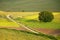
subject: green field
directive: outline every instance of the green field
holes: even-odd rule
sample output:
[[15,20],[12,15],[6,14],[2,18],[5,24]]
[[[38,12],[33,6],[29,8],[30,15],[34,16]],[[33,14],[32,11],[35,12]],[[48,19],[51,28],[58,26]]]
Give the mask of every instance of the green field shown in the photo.
[[22,23],[27,26],[33,28],[42,28],[55,29],[60,29],[60,13],[57,14],[53,16],[55,17],[53,21],[49,23],[49,22],[46,23],[38,21],[38,16],[36,15],[25,16],[24,18],[20,18],[18,17],[14,20],[18,20],[17,21]]
[[18,21],[29,27],[34,28],[43,28],[54,29],[60,29],[60,23],[58,22],[59,23],[53,22],[47,23],[36,21],[38,20],[31,20],[21,19],[21,17]]
[[[42,32],[39,32],[39,34],[35,34],[35,33],[29,32],[27,30],[17,30],[17,28],[20,28],[24,26],[20,25],[20,24],[23,24],[25,27],[32,28],[32,29],[36,29],[37,28],[37,30],[38,30],[38,28],[42,28],[42,29],[53,29],[53,30],[58,30],[59,32],[60,33],[59,29],[60,30],[60,0],[0,0],[0,40],[60,40],[60,34],[57,34],[57,35],[54,34],[54,35],[52,35],[50,34],[48,35],[48,34]],[[41,11],[49,11],[52,12],[54,16],[54,20],[52,22],[47,22],[46,24],[45,22],[42,22],[38,20],[38,17],[39,15],[38,14],[39,14],[39,12],[41,12]],[[9,19],[8,19],[7,15],[11,15],[11,16],[14,21],[16,21],[17,23],[15,23]],[[20,24],[18,25],[19,22]],[[10,28],[9,30],[8,28]],[[16,28],[15,30],[14,28]],[[11,29],[11,28],[13,28]],[[38,32],[38,31],[37,32]]]

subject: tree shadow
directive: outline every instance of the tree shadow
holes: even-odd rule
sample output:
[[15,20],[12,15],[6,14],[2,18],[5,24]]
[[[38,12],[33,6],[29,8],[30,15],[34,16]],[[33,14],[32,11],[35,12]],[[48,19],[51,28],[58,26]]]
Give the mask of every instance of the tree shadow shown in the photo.
[[40,22],[37,20],[26,20],[26,22]]

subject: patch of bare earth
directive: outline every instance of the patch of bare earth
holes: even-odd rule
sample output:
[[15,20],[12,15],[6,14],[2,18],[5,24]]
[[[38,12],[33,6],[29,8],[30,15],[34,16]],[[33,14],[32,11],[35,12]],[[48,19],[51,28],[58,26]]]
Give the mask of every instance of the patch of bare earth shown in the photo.
[[36,31],[41,32],[47,34],[56,35],[60,35],[60,29],[51,29],[39,28],[35,28],[35,30],[38,30]]

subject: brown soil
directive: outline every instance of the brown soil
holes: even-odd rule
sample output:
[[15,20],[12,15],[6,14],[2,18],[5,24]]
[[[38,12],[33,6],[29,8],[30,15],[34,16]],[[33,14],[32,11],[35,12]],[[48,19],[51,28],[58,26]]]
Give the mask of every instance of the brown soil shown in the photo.
[[60,35],[60,29],[50,29],[40,28],[36,28],[37,31],[40,32],[47,34],[56,35]]

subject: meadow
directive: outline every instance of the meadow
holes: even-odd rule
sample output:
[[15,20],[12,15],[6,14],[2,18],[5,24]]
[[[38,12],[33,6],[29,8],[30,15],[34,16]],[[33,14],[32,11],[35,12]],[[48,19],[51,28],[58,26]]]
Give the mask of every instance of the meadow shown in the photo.
[[[60,12],[53,12],[53,15],[54,15],[54,20],[53,21],[49,23],[48,21],[47,23],[41,22],[38,20],[38,16],[40,16],[38,15],[39,12],[4,12],[4,11],[0,11],[0,28],[20,28],[21,26],[16,23],[15,23],[9,20],[6,17],[3,17],[3,16],[11,15],[15,21],[19,22],[19,23],[22,23],[24,25],[31,28],[45,28],[46,29],[47,28],[47,29],[60,29]],[[24,34],[25,32],[24,33],[20,33],[20,32],[19,33],[15,33],[15,31],[12,30],[11,33],[9,31],[7,32],[8,33],[7,36],[10,38],[5,39],[6,37],[5,37],[6,35],[5,34],[7,30],[5,31],[5,29],[0,30],[1,33],[3,36],[0,39],[2,39],[2,40],[8,40],[8,39],[11,39],[12,40],[11,38],[15,39],[16,34],[19,34],[20,36],[17,36],[16,38],[18,37],[18,40],[19,40],[19,37],[21,37],[20,39],[22,39],[22,40],[28,40],[27,38],[29,38],[29,40],[39,40],[39,39],[42,39],[42,40],[51,40],[48,38],[45,39],[45,37],[44,38],[42,38],[40,36],[34,36],[31,34],[31,36],[29,36],[30,34],[29,33],[28,34]],[[56,36],[56,38],[59,40],[60,39],[60,36]],[[28,36],[26,39],[26,35]],[[1,32],[4,31],[5,33]],[[18,32],[17,30],[16,32]],[[12,32],[13,34],[11,34]],[[14,36],[12,36],[14,34]],[[23,35],[25,35],[24,37]],[[4,37],[4,39],[2,39]],[[35,39],[37,37],[37,39]],[[24,39],[21,38],[24,38]],[[11,29],[10,29],[11,30]],[[11,35],[10,34],[11,34]],[[28,34],[29,34],[29,35]],[[5,35],[5,36],[4,35]],[[10,36],[10,37],[9,36]],[[22,37],[23,36],[23,37]],[[13,37],[14,37],[14,38]],[[25,37],[25,38],[24,38]],[[30,37],[31,37],[31,38]],[[33,38],[32,38],[33,37]],[[17,39],[16,40],[17,40]]]
[[[37,28],[41,29],[39,28],[48,29],[52,29],[56,31],[57,30],[60,30],[60,11],[59,13],[60,9],[60,0],[0,0],[0,40],[60,40],[60,35],[52,35],[48,34],[50,35],[43,33],[39,32],[39,34],[36,34],[29,31],[29,32],[25,30],[21,31],[23,30],[17,30],[17,28],[21,28],[22,26],[17,24],[17,23],[12,22],[12,21],[7,18],[7,15],[11,15],[13,19],[17,22],[21,24],[21,23],[27,27],[30,28],[34,29]],[[48,23],[40,22],[38,19],[38,15],[39,17],[38,12],[39,14],[42,10],[43,12],[43,10],[54,11],[52,12],[54,16],[54,20],[51,22],[46,22]],[[15,28],[15,29],[14,30],[14,28]],[[60,31],[59,31],[59,32],[60,32]]]

